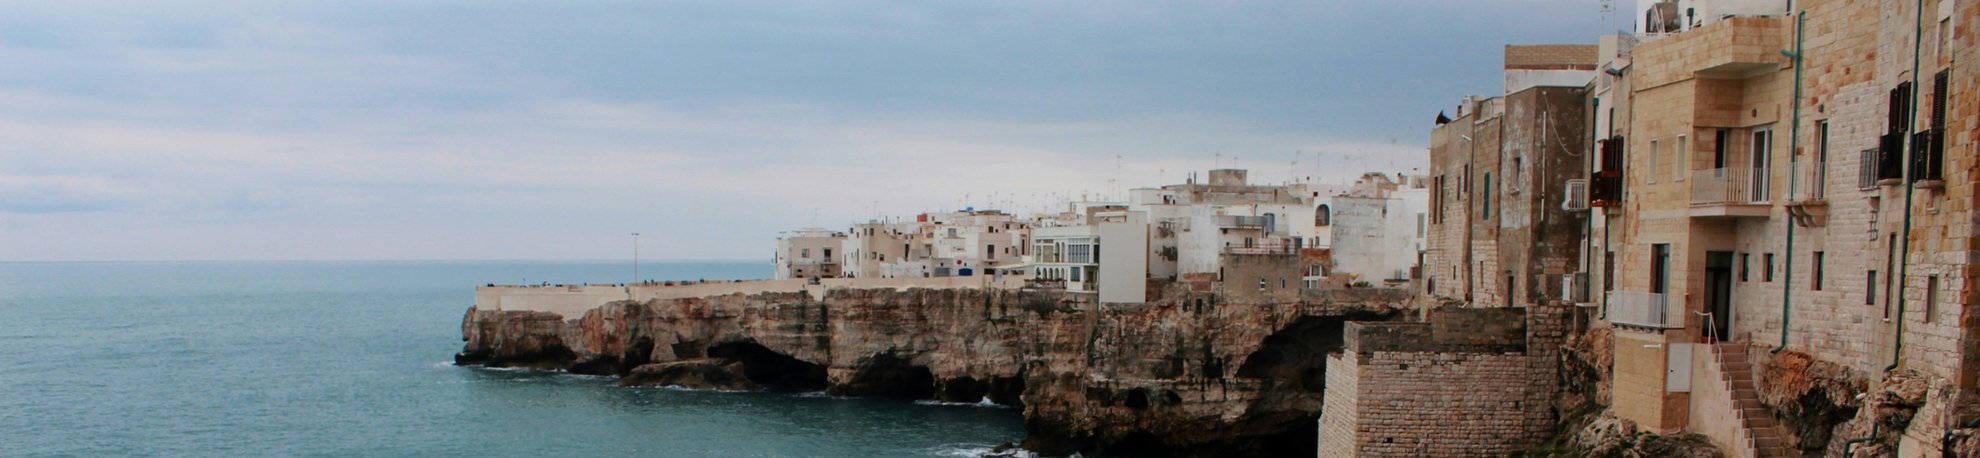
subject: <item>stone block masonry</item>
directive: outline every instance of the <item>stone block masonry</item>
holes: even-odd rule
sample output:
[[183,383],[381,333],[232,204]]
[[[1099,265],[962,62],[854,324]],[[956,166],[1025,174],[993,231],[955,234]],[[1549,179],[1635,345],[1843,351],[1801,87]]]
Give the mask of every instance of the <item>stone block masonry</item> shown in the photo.
[[[1554,431],[1553,399],[1558,390],[1552,382],[1554,351],[1529,352],[1529,345],[1550,342],[1557,347],[1558,325],[1530,326],[1527,308],[1445,308],[1432,312],[1428,321],[1404,323],[1347,323],[1345,350],[1327,357],[1326,395],[1319,427],[1320,457],[1395,456],[1502,456],[1544,441]],[[1537,314],[1535,322],[1558,320],[1558,313]]]

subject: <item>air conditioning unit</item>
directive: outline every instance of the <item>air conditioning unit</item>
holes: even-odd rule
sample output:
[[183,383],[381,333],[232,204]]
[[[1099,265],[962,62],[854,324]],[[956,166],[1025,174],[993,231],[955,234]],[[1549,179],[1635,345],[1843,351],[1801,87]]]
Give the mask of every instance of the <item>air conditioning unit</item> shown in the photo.
[[1566,182],[1565,187],[1565,196],[1562,206],[1563,210],[1570,211],[1586,211],[1589,207],[1589,191],[1587,179],[1571,179]]
[[1563,275],[1562,280],[1562,296],[1567,302],[1579,304],[1593,302],[1590,298],[1590,275],[1586,271]]

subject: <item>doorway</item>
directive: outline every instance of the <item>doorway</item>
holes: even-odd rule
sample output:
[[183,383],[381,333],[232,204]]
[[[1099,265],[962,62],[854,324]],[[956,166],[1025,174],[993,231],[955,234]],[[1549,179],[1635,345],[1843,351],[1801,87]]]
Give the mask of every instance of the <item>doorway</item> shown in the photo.
[[1652,247],[1650,292],[1655,294],[1657,303],[1653,304],[1656,322],[1666,325],[1677,324],[1668,322],[1669,312],[1668,308],[1670,249],[1670,244],[1653,244]]
[[1708,336],[1715,341],[1725,341],[1729,336],[1731,316],[1731,298],[1733,253],[1726,251],[1707,251],[1706,262],[1705,309],[1709,314],[1705,323]]

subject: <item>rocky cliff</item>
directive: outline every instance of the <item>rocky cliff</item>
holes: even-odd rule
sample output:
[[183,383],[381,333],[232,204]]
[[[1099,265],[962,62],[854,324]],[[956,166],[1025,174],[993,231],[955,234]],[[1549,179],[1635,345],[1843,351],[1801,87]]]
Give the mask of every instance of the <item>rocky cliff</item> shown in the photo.
[[468,310],[462,329],[466,345],[456,363],[620,375],[621,383],[755,389],[824,390],[839,395],[916,397],[968,402],[983,400],[1024,407],[1028,435],[1023,447],[1044,454],[1167,456],[1312,456],[1325,381],[1324,354],[1340,349],[1344,321],[1392,319],[1409,307],[1407,291],[1376,289],[1309,291],[1296,300],[1267,303],[1226,303],[1224,295],[1171,288],[1156,303],[1100,306],[1075,301],[1065,293],[972,289],[833,290],[820,301],[804,293],[770,293],[606,304],[573,318],[544,312]]

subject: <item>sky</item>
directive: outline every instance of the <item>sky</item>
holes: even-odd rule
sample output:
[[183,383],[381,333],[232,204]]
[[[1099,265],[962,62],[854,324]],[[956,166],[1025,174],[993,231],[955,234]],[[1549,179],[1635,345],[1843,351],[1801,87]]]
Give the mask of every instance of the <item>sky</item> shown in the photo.
[[1030,212],[1069,198],[1117,196],[1123,189],[1181,182],[1188,172],[1236,166],[1263,183],[1306,177],[1345,183],[1363,171],[1405,172],[1424,167],[1431,120],[1467,94],[1498,95],[1504,44],[1588,42],[1627,25],[1627,18],[1601,13],[1601,0],[1183,1],[783,2],[231,1],[0,1],[0,261],[416,259],[617,259],[630,257],[636,231],[642,259],[769,259],[779,232],[970,207]]

